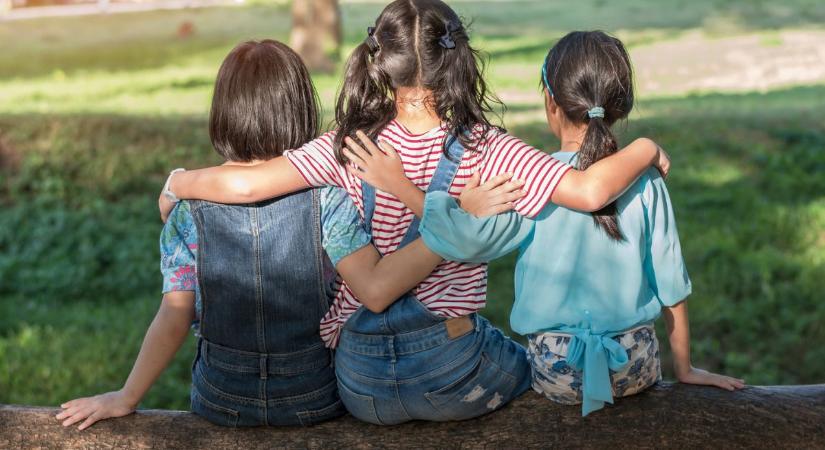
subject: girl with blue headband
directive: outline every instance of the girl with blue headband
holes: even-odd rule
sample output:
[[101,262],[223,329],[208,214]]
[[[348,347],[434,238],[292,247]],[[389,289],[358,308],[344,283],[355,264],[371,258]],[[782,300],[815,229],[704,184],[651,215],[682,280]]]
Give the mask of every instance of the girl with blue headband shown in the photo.
[[[661,379],[658,342],[652,322],[663,312],[666,321],[676,376],[683,383],[712,385],[731,390],[743,388],[743,380],[711,373],[691,366],[686,299],[692,287],[684,263],[669,194],[661,175],[651,168],[616,201],[593,213],[585,213],[550,204],[533,220],[511,213],[485,218],[474,217],[495,211],[501,201],[494,183],[467,185],[458,202],[443,193],[427,193],[421,232],[427,246],[447,260],[480,262],[497,258],[519,249],[515,278],[515,303],[510,317],[513,330],[528,337],[533,389],[562,404],[581,404],[584,416],[621,397],[638,393]],[[548,53],[542,71],[546,116],[551,130],[561,141],[561,150],[552,156],[581,170],[616,152],[618,146],[610,128],[616,121],[627,118],[633,104],[632,72],[628,54],[620,41],[601,32],[572,32],[560,40]],[[366,164],[387,186],[408,183],[399,171],[387,171],[379,153]]]

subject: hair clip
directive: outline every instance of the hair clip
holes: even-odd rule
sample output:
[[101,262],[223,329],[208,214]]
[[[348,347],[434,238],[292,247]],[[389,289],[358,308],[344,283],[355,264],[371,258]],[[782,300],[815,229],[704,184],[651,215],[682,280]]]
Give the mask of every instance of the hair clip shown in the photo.
[[452,33],[459,31],[461,28],[460,24],[454,21],[450,20],[445,22],[446,33],[439,38],[439,45],[446,49],[454,49],[456,45],[452,35]]
[[370,55],[372,55],[377,52],[380,48],[379,42],[375,39],[374,35],[375,31],[375,27],[371,26],[367,28],[367,33],[368,35],[364,42],[368,46]]

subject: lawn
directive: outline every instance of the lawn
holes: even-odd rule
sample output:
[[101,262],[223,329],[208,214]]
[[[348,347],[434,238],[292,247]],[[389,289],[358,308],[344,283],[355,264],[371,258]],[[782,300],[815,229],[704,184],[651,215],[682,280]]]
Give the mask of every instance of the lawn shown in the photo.
[[[0,23],[0,161],[0,402],[51,405],[75,396],[117,388],[123,382],[159,301],[157,191],[170,167],[211,165],[219,160],[210,149],[206,125],[211,86],[220,61],[233,44],[246,38],[287,38],[289,23],[287,7],[256,5],[246,7]],[[756,385],[825,382],[825,304],[820,299],[825,270],[825,127],[825,85],[805,85],[767,92],[682,94],[642,98],[621,138],[624,142],[641,135],[652,137],[672,153],[675,168],[668,182],[676,210],[682,244],[695,290],[690,299],[695,364],[740,375]],[[652,8],[653,2],[585,0],[570,9],[565,2],[455,2],[456,8],[473,21],[473,41],[490,55],[489,80],[511,109],[502,116],[509,131],[548,151],[558,144],[545,129],[537,86],[540,61],[552,41],[573,28],[602,28],[615,32],[633,49],[696,31],[712,36],[811,28],[825,21],[825,5],[816,1],[665,1]],[[145,400],[143,407],[188,408],[188,372],[194,350],[191,340]],[[491,264],[489,305],[484,313],[505,329],[512,296],[512,256]],[[362,38],[381,5],[348,3],[343,6],[347,52]],[[314,76],[328,115],[340,74]],[[182,21],[193,22],[195,35],[180,39],[175,32]]]

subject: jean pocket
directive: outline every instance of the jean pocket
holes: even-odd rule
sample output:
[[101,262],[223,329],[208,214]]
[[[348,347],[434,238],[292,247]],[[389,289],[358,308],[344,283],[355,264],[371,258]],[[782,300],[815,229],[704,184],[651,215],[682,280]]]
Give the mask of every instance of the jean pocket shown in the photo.
[[346,410],[342,401],[339,399],[333,403],[320,409],[301,411],[297,412],[297,416],[302,426],[308,426],[339,417],[345,414]]
[[339,380],[338,384],[340,397],[349,412],[356,418],[363,421],[379,425],[384,424],[378,419],[377,411],[374,404],[374,400],[372,396],[360,394],[354,392],[348,388]]
[[237,427],[239,419],[239,412],[237,411],[211,402],[198,393],[198,391],[193,387],[191,393],[191,411],[201,416],[210,422],[218,425],[230,427]]
[[512,399],[517,383],[517,379],[504,370],[490,359],[483,351],[481,357],[474,367],[466,374],[453,383],[434,391],[425,393],[425,396],[435,409],[440,412],[444,420],[465,420],[485,414],[498,408]]

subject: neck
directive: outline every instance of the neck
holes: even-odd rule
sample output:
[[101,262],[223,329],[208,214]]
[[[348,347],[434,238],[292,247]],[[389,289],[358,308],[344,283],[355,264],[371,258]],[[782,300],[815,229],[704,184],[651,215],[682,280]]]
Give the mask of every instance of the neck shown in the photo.
[[244,162],[227,160],[222,164],[224,165],[241,166],[254,166],[267,161],[265,160],[255,160],[248,162]]
[[435,110],[435,103],[433,99],[433,94],[431,90],[418,87],[409,88],[407,87],[402,87],[395,90],[396,114],[396,120],[413,133],[419,134],[424,133],[440,125],[442,121],[438,116]]
[[559,136],[558,136],[561,142],[561,146],[560,150],[563,151],[576,152],[580,150],[587,128],[587,124],[565,124],[560,131]]

